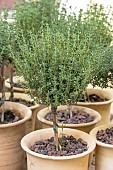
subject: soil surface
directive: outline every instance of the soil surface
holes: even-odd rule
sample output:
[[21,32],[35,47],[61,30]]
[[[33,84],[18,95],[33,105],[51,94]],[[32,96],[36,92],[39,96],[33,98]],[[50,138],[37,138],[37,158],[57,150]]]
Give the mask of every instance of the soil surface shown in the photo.
[[96,136],[97,140],[106,144],[110,144],[113,145],[113,127],[109,128],[106,128],[108,129],[98,131]]
[[99,96],[95,94],[92,94],[88,96],[83,96],[81,100],[78,101],[80,102],[100,102],[107,101],[109,99],[99,97]]
[[67,156],[76,155],[84,152],[88,150],[87,142],[83,141],[81,138],[77,139],[72,136],[64,136],[63,133],[61,138],[59,138],[60,147],[59,151],[56,151],[55,143],[54,138],[54,137],[49,138],[51,139],[37,141],[30,149],[35,152],[41,154],[51,156]]
[[[8,110],[4,112],[4,122],[1,122],[0,120],[0,124],[6,124],[13,123],[17,122],[23,118],[19,115],[16,115],[15,113],[10,110]],[[1,116],[1,112],[0,114]]]
[[[24,99],[18,98],[14,98],[12,102],[15,102],[23,104],[27,106],[28,107],[34,106],[35,105],[34,101],[28,101]],[[11,101],[9,99],[5,99],[5,101]],[[1,97],[0,99],[1,101]]]
[[[76,111],[72,111],[72,118],[70,115],[70,111],[68,110],[60,110],[62,111],[57,111],[57,117],[58,123],[69,124],[75,124],[88,123],[93,121],[94,119],[94,117],[93,117],[88,114],[84,112]],[[53,121],[52,114],[52,112],[49,112],[45,117],[45,119],[49,121]]]

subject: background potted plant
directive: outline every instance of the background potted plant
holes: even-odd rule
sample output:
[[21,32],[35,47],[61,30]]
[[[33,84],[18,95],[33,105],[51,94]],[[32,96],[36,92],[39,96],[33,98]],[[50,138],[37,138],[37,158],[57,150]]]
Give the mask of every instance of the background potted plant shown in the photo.
[[[29,107],[32,111],[32,117],[27,123],[27,128],[26,133],[30,132],[35,129],[35,119],[37,111],[41,109],[43,107],[41,106],[32,100],[27,94],[23,93],[15,93],[14,91],[13,76],[14,68],[13,59],[10,53],[10,45],[12,44],[14,33],[14,25],[11,24],[13,23],[8,23],[6,19],[7,17],[7,10],[6,13],[4,15],[4,21],[1,17],[0,24],[0,40],[1,38],[0,45],[0,64],[1,68],[0,79],[0,84],[1,88],[0,99],[1,107],[4,108],[4,104],[5,100],[9,101],[18,102],[24,104]],[[7,90],[7,88],[5,86],[5,80],[7,76],[9,76],[9,80],[10,92],[6,92]],[[10,73],[6,74],[6,64],[10,65],[8,70],[9,72]]]
[[[112,101],[112,94],[109,94],[109,92],[103,88],[107,88],[108,86],[108,82],[112,81],[113,76],[112,67],[112,56],[113,48],[111,44],[113,37],[112,31],[113,33],[112,24],[112,19],[113,21],[112,15],[110,18],[110,13],[112,13],[112,8],[109,9],[108,12],[105,9],[103,5],[99,5],[95,4],[94,5],[90,5],[89,8],[86,12],[85,19],[85,23],[83,27],[84,29],[83,31],[87,30],[87,34],[88,33],[90,29],[90,32],[91,33],[92,33],[91,39],[96,43],[98,42],[100,46],[102,45],[103,47],[102,52],[101,54],[102,58],[99,58],[97,54],[97,62],[101,63],[100,64],[100,71],[98,68],[98,64],[96,64],[94,69],[93,72],[94,76],[92,80],[91,78],[90,84],[91,83],[93,87],[98,86],[102,88],[93,88],[88,87],[85,91],[85,98],[77,103],[77,105],[79,105],[91,108],[97,111],[101,114],[102,118],[100,123],[97,124],[97,127],[99,124],[103,124],[110,123],[110,109]],[[104,101],[100,100],[101,101],[100,103],[98,99],[97,101],[96,95],[99,96],[104,99],[106,98],[110,99],[108,101]],[[88,99],[92,96],[93,96],[92,101]],[[86,99],[87,97],[87,101],[85,101]]]
[[[105,170],[109,169],[110,170],[112,169],[112,166],[113,162],[112,164],[113,148],[113,139],[112,135],[113,131],[113,124],[105,124],[107,125],[102,125],[97,127],[92,130],[91,129],[90,135],[95,138],[93,139],[96,141],[95,158],[95,170],[100,170],[104,168]],[[109,163],[108,161],[109,159]]]
[[[1,95],[0,106],[0,131],[1,137],[0,146],[1,150],[0,155],[0,169],[3,170],[10,169],[8,170],[13,170],[17,169],[18,170],[23,169],[24,165],[24,153],[20,145],[20,142],[22,138],[26,133],[26,122],[30,119],[31,115],[31,110],[27,107],[21,104],[13,102],[6,102],[5,99],[5,71],[4,73],[5,64],[12,61],[12,59],[9,54],[9,44],[11,39],[12,33],[11,27],[10,26],[6,21],[0,20],[0,30],[1,28],[0,35],[0,40],[1,38],[0,45],[0,64],[1,68],[0,79],[1,91],[2,91]],[[9,97],[12,101],[12,94],[14,93],[11,93],[11,96],[9,93]],[[10,69],[13,70],[13,67],[10,63]],[[18,154],[17,152],[18,150]]]
[[[12,18],[15,22],[13,24],[15,30],[18,31],[22,29],[25,37],[28,38],[28,31],[32,31],[33,33],[37,33],[42,23],[42,16],[46,18],[45,19],[43,22],[45,22],[49,23],[51,19],[51,13],[53,8],[51,8],[54,4],[54,0],[48,0],[44,1],[22,1],[22,3],[16,4],[14,6],[14,11],[17,11],[13,13]],[[21,74],[19,77],[18,75],[14,76],[13,79],[14,85],[13,90],[16,92],[25,92],[27,89],[24,88],[24,84],[25,82]],[[8,78],[5,82],[5,86],[9,89],[11,88],[10,83],[9,84],[10,80]],[[16,51],[17,49],[16,42],[14,42],[14,47]]]
[[13,170],[17,169],[18,170],[23,169],[25,162],[24,156],[25,156],[23,151],[20,145],[20,142],[23,137],[26,133],[26,122],[30,119],[31,115],[31,110],[27,107],[21,104],[13,102],[5,102],[4,105],[4,116],[2,116],[3,111],[1,106],[0,109],[0,132],[1,136],[0,145],[1,150],[0,155],[0,169],[3,170],[10,169],[8,170]]

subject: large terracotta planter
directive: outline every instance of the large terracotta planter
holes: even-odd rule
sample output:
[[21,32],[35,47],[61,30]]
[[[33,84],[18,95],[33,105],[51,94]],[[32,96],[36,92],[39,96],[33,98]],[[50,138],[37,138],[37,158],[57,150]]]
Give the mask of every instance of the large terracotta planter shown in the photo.
[[5,102],[5,110],[15,110],[22,115],[23,119],[17,122],[8,124],[4,124],[0,125],[0,170],[23,170],[24,162],[24,156],[25,156],[20,144],[21,140],[25,134],[26,130],[26,122],[30,119],[31,115],[31,110],[27,107],[21,104],[12,102]]
[[[22,82],[20,83],[24,82],[25,82],[25,81],[22,76],[14,76],[13,78],[13,82],[16,83]],[[14,91],[19,93],[20,92],[21,93],[27,91],[27,89],[25,89],[18,87],[13,87],[13,89]],[[9,78],[5,80],[5,86],[9,91],[10,89],[10,83],[8,82],[10,82]]]
[[[76,124],[66,124],[64,125],[66,129],[67,128],[71,128],[83,131],[87,133],[89,133],[101,119],[101,118],[100,114],[96,111],[92,109],[80,106],[72,106],[72,111],[75,107],[78,111],[82,111],[85,112],[94,117],[94,121],[88,123]],[[37,115],[38,120],[41,122],[41,127],[44,128],[48,128],[53,126],[53,122],[51,122],[45,119],[45,115],[51,111],[50,108],[45,108],[41,110],[40,110]],[[57,110],[64,110],[68,108],[67,106],[59,106]],[[62,124],[59,123],[59,125],[58,123],[59,127],[62,127]]]
[[101,142],[96,139],[96,135],[98,131],[99,130],[103,130],[107,128],[113,127],[113,124],[108,124],[110,125],[102,125],[94,128],[90,133],[91,136],[95,138],[94,139],[96,142],[95,157],[95,170],[113,170],[113,145],[107,144]]
[[[51,128],[46,128],[48,129],[43,129],[32,132],[22,138],[21,144],[22,148],[26,151],[27,155],[27,170],[66,170],[88,170],[88,165],[89,155],[95,148],[95,142],[92,137],[88,134],[84,132],[72,129],[66,128],[64,128],[64,134],[71,135],[72,135],[77,138],[81,138],[88,143],[88,150],[85,152],[77,155],[69,156],[64,156],[60,157],[50,156],[39,154],[34,152],[29,149],[36,141],[44,139],[48,139],[53,136],[53,129]],[[61,129],[59,127],[59,134],[61,133]]]
[[[35,120],[37,120],[37,115],[38,111],[44,107],[45,106],[40,106],[39,104],[35,104],[34,106],[29,107],[31,110],[32,111],[32,115],[30,119],[26,124],[26,133],[32,132],[32,131],[36,130],[36,125],[37,123],[37,128],[40,128],[40,122]],[[32,100],[27,94],[23,93],[14,93],[14,97],[17,98],[25,99],[27,101],[32,101]],[[9,92],[6,92],[5,95],[6,98],[9,98],[10,94]],[[1,94],[0,92],[0,96],[1,98]]]
[[111,94],[107,91],[103,89],[95,88],[87,88],[87,93],[88,95],[93,94],[99,95],[101,97],[107,98],[108,100],[109,101],[99,102],[92,102],[94,103],[88,102],[77,102],[77,105],[86,107],[96,110],[99,114],[100,112],[101,117],[101,121],[99,123],[98,122],[96,126],[103,125],[101,124],[106,124],[110,123],[110,112],[111,104],[113,101],[113,99],[112,94]]

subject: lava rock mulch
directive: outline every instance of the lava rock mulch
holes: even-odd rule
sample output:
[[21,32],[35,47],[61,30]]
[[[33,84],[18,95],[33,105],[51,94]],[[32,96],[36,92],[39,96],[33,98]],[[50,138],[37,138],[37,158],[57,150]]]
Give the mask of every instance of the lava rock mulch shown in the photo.
[[113,127],[109,128],[106,128],[108,129],[98,131],[96,136],[97,140],[106,144],[110,144],[113,145]]
[[[75,124],[88,123],[93,121],[94,119],[94,117],[90,116],[88,113],[79,111],[72,111],[72,117],[71,119],[69,110],[59,110],[61,111],[57,111],[57,117],[58,123],[69,124]],[[46,114],[45,119],[49,121],[53,121],[52,114],[52,112],[50,112]]]
[[56,149],[55,144],[54,137],[49,138],[51,139],[42,140],[35,142],[35,143],[30,149],[34,152],[45,155],[52,156],[67,156],[76,155],[84,152],[88,150],[88,146],[87,142],[83,141],[81,138],[77,139],[72,136],[64,136],[60,138],[59,139],[59,140],[61,148],[57,152]]
[[108,101],[108,99],[104,98],[102,98],[99,96],[95,94],[90,94],[92,95],[86,96],[86,99],[83,95],[82,98],[78,101],[81,102],[99,102]]
[[[15,102],[23,104],[27,106],[28,107],[34,106],[35,104],[35,102],[33,101],[28,101],[24,99],[20,98],[13,98],[13,101],[11,102]],[[5,99],[5,101],[11,101],[9,99]],[[1,97],[0,99],[1,101]]]
[[[17,115],[13,112],[10,110],[8,110],[4,112],[4,122],[1,122],[0,120],[0,124],[8,124],[17,122],[22,119],[21,115]],[[0,112],[0,114],[1,114],[1,113]]]

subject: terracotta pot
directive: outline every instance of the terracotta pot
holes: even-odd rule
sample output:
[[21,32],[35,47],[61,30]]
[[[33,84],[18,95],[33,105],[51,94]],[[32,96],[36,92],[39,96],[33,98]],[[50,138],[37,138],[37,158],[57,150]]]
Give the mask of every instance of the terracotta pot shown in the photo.
[[[36,119],[37,114],[40,109],[44,108],[44,106],[39,106],[41,105],[37,104],[36,105],[29,107],[31,109],[32,113],[31,119],[26,123],[26,134],[35,130],[36,130],[36,125],[37,123],[37,127],[39,130],[40,126],[40,122],[38,120],[36,123],[37,118]],[[21,93],[14,93],[14,97],[17,98],[25,99],[27,101],[32,101],[32,100],[27,94]],[[10,94],[9,92],[8,92],[5,93],[6,98],[8,98],[9,100]],[[0,96],[1,98],[1,94],[0,92]]]
[[[84,132],[72,129],[66,128],[64,128],[64,134],[71,135],[72,135],[77,138],[81,138],[88,143],[88,150],[83,153],[77,155],[69,156],[64,156],[60,157],[50,156],[39,154],[34,152],[29,149],[36,141],[41,140],[48,139],[54,135],[53,133],[53,129],[51,128],[46,128],[48,129],[43,129],[32,132],[25,136],[23,138],[21,141],[21,145],[24,150],[26,151],[27,155],[27,166],[28,170],[39,170],[37,169],[44,170],[53,170],[51,169],[58,170],[88,170],[88,165],[89,155],[95,148],[95,141],[93,141],[91,136],[88,134]],[[61,129],[59,127],[59,134],[61,133]]]
[[[13,82],[16,83],[22,82],[20,83],[25,82],[22,76],[14,76],[13,78]],[[14,87],[14,89],[13,87],[14,91],[19,93],[20,92],[21,93],[27,91],[27,89],[25,89],[18,87]],[[9,91],[10,89],[10,83],[8,82],[10,82],[9,78],[5,80],[5,86]]]
[[23,118],[23,119],[17,122],[8,124],[4,124],[0,125],[0,170],[23,170],[24,163],[24,153],[21,147],[20,142],[24,135],[25,135],[26,129],[26,122],[30,119],[31,115],[31,110],[27,107],[21,104],[12,102],[5,102],[5,107],[4,105],[5,110],[9,110],[9,109],[13,111],[14,110],[21,114],[21,115]]
[[[85,112],[94,117],[94,121],[88,123],[76,124],[67,124],[63,125],[66,127],[64,128],[70,128],[79,130],[83,131],[87,133],[89,133],[101,119],[101,118],[100,114],[96,111],[92,109],[80,106],[72,106],[72,110],[76,109],[77,111],[81,111]],[[37,115],[38,120],[41,122],[41,127],[44,128],[48,128],[53,126],[53,122],[49,121],[45,119],[45,115],[50,112],[51,112],[51,109],[49,108],[45,108],[41,110],[40,110]],[[64,110],[68,108],[67,106],[59,106],[57,110]],[[59,127],[62,127],[62,124],[59,123],[59,125],[58,123]]]
[[86,107],[96,110],[99,114],[100,112],[101,117],[101,121],[95,125],[98,126],[104,124],[110,123],[110,110],[111,104],[113,101],[113,99],[112,94],[111,94],[107,91],[102,89],[94,88],[87,88],[87,93],[88,95],[93,94],[95,94],[101,97],[107,98],[108,100],[109,101],[99,102],[92,102],[94,103],[88,102],[77,102],[77,105]]
[[113,127],[113,124],[108,124],[110,125],[102,125],[94,128],[90,133],[90,134],[94,139],[96,142],[95,157],[95,170],[113,170],[113,145],[107,144],[100,142],[96,139],[96,135],[99,130],[105,130],[107,128]]

